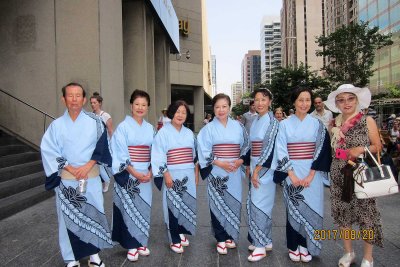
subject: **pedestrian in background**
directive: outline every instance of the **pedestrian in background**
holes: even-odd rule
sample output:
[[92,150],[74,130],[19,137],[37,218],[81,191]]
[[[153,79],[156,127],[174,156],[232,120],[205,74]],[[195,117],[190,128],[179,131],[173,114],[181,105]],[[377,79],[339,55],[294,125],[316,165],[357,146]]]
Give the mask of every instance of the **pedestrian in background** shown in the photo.
[[[374,119],[363,114],[362,110],[368,107],[371,101],[371,94],[368,88],[362,88],[356,87],[350,84],[343,84],[336,90],[330,93],[325,104],[332,111],[340,114],[335,118],[333,126],[331,130],[332,136],[333,160],[331,170],[331,177],[332,181],[330,189],[331,193],[331,210],[334,223],[338,225],[342,233],[351,233],[353,224],[358,224],[362,233],[372,233],[371,239],[364,240],[364,254],[361,267],[373,267],[373,259],[372,255],[373,245],[383,247],[383,238],[381,218],[379,211],[377,207],[375,198],[361,199],[357,199],[353,193],[350,202],[342,200],[343,191],[347,189],[342,169],[346,164],[348,159],[355,161],[359,156],[364,154],[364,147],[367,146],[373,154],[382,149],[378,128]],[[342,237],[345,251],[343,257],[338,261],[339,266],[347,267],[355,262],[355,255],[352,245],[352,240],[345,235]]]
[[289,257],[292,261],[296,262],[300,261],[307,262],[311,261],[313,256],[319,255],[322,246],[321,241],[315,238],[315,231],[323,229],[323,212],[324,194],[323,177],[327,175],[330,169],[331,160],[330,149],[330,140],[328,132],[326,128],[321,121],[308,114],[310,108],[312,103],[312,94],[311,89],[304,87],[298,87],[292,92],[291,100],[295,108],[295,113],[285,120],[280,123],[279,130],[276,140],[274,161],[271,168],[276,170],[274,179],[278,183],[284,179],[284,184],[283,193],[286,206],[287,216],[286,229],[287,247],[289,250]]
[[250,128],[254,120],[257,116],[257,114],[255,110],[254,100],[251,100],[249,106],[249,111],[243,114],[241,118],[241,122],[242,122],[246,129],[248,135],[250,132]]
[[113,241],[118,242],[123,248],[128,249],[127,258],[130,261],[137,261],[139,256],[148,256],[151,251],[147,248],[149,235],[152,200],[152,172],[150,168],[150,153],[155,131],[154,127],[144,119],[148,112],[150,104],[150,96],[144,91],[140,90],[136,90],[131,94],[130,101],[131,115],[126,117],[118,126],[112,137],[111,146],[113,160],[112,169],[115,178],[113,202],[113,222],[112,237]]
[[67,109],[63,115],[51,123],[43,136],[41,144],[41,151],[43,164],[46,175],[46,190],[55,189],[55,194],[59,227],[59,243],[62,256],[68,267],[80,266],[79,260],[90,255],[88,265],[104,267],[104,263],[100,259],[98,253],[101,249],[113,247],[111,236],[104,210],[104,203],[99,172],[98,164],[105,164],[111,167],[111,156],[108,148],[107,133],[103,123],[100,118],[92,113],[87,112],[82,108],[86,102],[86,92],[79,83],[70,83],[62,88],[62,99]]
[[[109,141],[113,133],[113,129],[112,120],[111,116],[106,112],[102,110],[102,106],[103,100],[102,96],[97,92],[94,92],[90,99],[90,103],[93,111],[96,115],[100,117],[106,126],[108,139]],[[110,168],[108,168],[104,166],[100,166],[100,176],[102,180],[103,189],[102,190],[103,192],[107,192],[109,187],[111,178],[112,176]]]
[[167,108],[163,108],[161,112],[162,112],[162,114],[159,118],[157,125],[157,130],[159,130],[165,125],[170,122],[172,121],[170,120],[172,119],[168,118],[167,113]]
[[154,181],[156,185],[162,192],[164,220],[167,227],[170,246],[171,250],[177,253],[184,253],[184,246],[189,246],[189,239],[184,235],[194,235],[196,227],[196,215],[197,211],[196,196],[196,186],[198,179],[198,170],[196,152],[196,141],[193,132],[188,128],[183,125],[190,114],[189,106],[183,100],[178,100],[170,105],[167,110],[167,115],[172,121],[165,125],[157,134],[154,140],[151,153],[151,163],[155,179]]
[[279,107],[275,109],[274,112],[275,120],[276,118],[279,122],[285,119],[286,117],[286,115],[281,107]]
[[255,108],[258,114],[251,127],[249,139],[251,144],[251,148],[246,156],[246,165],[250,162],[251,183],[248,198],[247,213],[248,211],[248,226],[249,224],[248,239],[251,244],[249,248],[252,252],[248,259],[249,261],[254,262],[258,261],[266,256],[266,251],[272,250],[272,210],[274,205],[276,185],[273,180],[273,175],[274,171],[271,169],[271,165],[274,153],[275,140],[279,127],[279,122],[269,110],[272,102],[272,95],[269,90],[260,88],[253,92]]
[[[321,97],[320,96],[316,96],[313,101],[315,109],[312,113],[311,111],[311,116],[320,120],[324,125],[327,129],[332,121],[333,117],[333,115],[331,111],[326,109]],[[325,186],[329,187],[330,185],[330,180],[329,175],[325,177],[324,178],[323,182]]]
[[243,125],[237,121],[229,118],[231,103],[230,97],[220,92],[212,100],[212,105],[215,116],[213,120],[201,129],[197,137],[198,143],[198,155],[202,178],[207,180],[207,187],[212,227],[214,235],[217,241],[217,245],[216,249],[219,254],[227,254],[227,248],[235,248],[239,238],[241,214],[242,190],[242,177],[244,174],[240,168],[244,161],[243,159],[249,149],[248,135]]

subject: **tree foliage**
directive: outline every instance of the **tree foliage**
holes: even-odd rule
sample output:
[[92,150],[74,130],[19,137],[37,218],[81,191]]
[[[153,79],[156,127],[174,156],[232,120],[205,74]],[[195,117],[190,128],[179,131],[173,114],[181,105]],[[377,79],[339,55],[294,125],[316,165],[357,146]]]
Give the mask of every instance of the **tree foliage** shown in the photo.
[[396,98],[400,98],[400,86],[392,84],[388,85],[387,85],[384,92],[381,92],[378,94],[373,95],[372,98],[376,100],[377,99],[381,99]]
[[302,62],[298,67],[290,66],[287,68],[280,68],[273,74],[272,79],[271,85],[267,84],[263,86],[270,89],[273,95],[273,107],[281,107],[287,112],[289,108],[293,108],[293,104],[290,99],[290,96],[293,89],[298,86],[303,86],[308,87],[313,90],[313,92],[320,95],[324,100],[331,90],[329,83],[326,79],[319,76],[314,72],[310,71],[309,67],[305,67]]
[[344,26],[327,36],[320,35],[316,41],[323,50],[315,52],[317,56],[322,56],[327,57],[329,64],[322,68],[326,73],[330,81],[336,86],[339,84],[346,82],[362,87],[367,85],[374,71],[372,68],[374,61],[376,51],[381,48],[392,44],[391,35],[384,35],[379,33],[379,27],[369,27],[367,23],[361,22],[360,24],[356,23]]

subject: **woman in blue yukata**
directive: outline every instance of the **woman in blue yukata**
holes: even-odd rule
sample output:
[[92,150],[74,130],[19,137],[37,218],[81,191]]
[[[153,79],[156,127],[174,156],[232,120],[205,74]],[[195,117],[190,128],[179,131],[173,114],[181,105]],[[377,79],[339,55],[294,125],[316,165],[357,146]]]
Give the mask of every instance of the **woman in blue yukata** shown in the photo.
[[246,163],[250,161],[251,184],[249,192],[247,207],[249,229],[248,238],[251,243],[248,249],[254,252],[247,259],[252,262],[258,261],[266,256],[266,251],[272,250],[272,211],[274,203],[276,186],[273,180],[273,172],[271,165],[274,153],[274,148],[276,136],[279,128],[279,122],[274,116],[273,112],[269,111],[272,101],[272,93],[267,89],[258,89],[253,92],[255,108],[258,114],[251,127],[249,137],[251,144],[251,151],[247,152]]
[[281,122],[276,141],[274,158],[272,168],[276,170],[274,176],[274,182],[281,182],[284,178],[284,184],[283,193],[285,201],[287,214],[286,233],[290,259],[296,262],[300,261],[305,262],[311,261],[313,256],[319,255],[321,248],[321,241],[314,239],[314,231],[323,229],[323,206],[324,194],[323,179],[329,172],[331,163],[329,135],[322,122],[308,114],[312,101],[312,94],[311,90],[305,87],[298,87],[292,93],[291,100],[294,104],[295,109],[295,113],[287,119]]
[[152,182],[151,184],[152,173],[150,167],[150,155],[151,147],[155,133],[155,128],[144,119],[148,111],[150,104],[150,97],[146,92],[139,90],[135,90],[132,94],[130,100],[132,116],[126,116],[125,120],[119,124],[112,137],[111,146],[113,162],[112,164],[115,181],[114,185],[112,239],[128,250],[127,257],[128,261],[137,261],[139,256],[147,256],[151,253],[147,247],[149,235],[152,197]]
[[235,241],[239,241],[242,193],[242,177],[244,174],[241,168],[244,161],[245,156],[249,149],[249,145],[247,133],[243,125],[239,122],[228,117],[230,110],[231,102],[229,96],[221,93],[213,97],[212,104],[215,116],[214,120],[203,127],[198,134],[198,152],[201,177],[208,180],[207,187],[212,227],[217,243],[217,252],[220,254],[227,254],[227,248],[236,248]]
[[188,105],[183,100],[178,100],[170,105],[167,110],[167,116],[171,119],[171,123],[165,124],[157,134],[154,140],[151,153],[151,163],[153,172],[155,175],[154,181],[156,185],[162,192],[164,220],[168,230],[168,236],[171,250],[177,253],[184,253],[183,246],[189,246],[189,241],[185,235],[195,235],[197,206],[196,203],[196,186],[198,179],[198,170],[196,152],[196,141],[193,132],[183,125],[190,114]]

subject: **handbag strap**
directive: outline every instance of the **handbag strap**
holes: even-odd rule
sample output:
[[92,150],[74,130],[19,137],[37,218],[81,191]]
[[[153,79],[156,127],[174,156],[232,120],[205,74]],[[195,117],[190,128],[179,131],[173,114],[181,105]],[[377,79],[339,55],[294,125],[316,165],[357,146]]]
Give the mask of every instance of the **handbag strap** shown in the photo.
[[[376,165],[377,166],[379,167],[381,164],[379,163],[378,162],[375,158],[371,152],[366,145],[364,148],[365,152],[367,152],[369,154]],[[380,162],[379,155],[379,150],[378,153],[378,159]]]

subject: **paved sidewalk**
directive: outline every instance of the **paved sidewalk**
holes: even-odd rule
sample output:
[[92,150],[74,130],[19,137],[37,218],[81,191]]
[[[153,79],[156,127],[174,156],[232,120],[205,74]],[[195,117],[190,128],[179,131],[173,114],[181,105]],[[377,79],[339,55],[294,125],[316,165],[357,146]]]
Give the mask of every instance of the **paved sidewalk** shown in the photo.
[[[230,266],[337,266],[337,261],[342,255],[342,242],[333,240],[327,240],[323,242],[323,249],[320,256],[315,258],[309,263],[292,263],[288,258],[285,240],[285,210],[282,195],[282,188],[277,185],[277,192],[273,214],[273,251],[268,253],[267,257],[257,263],[251,263],[247,261],[248,254],[247,227],[245,211],[245,201],[243,201],[241,233],[241,238],[237,249],[229,250],[228,255],[217,255],[215,247],[215,240],[211,235],[210,220],[207,202],[205,182],[201,181],[198,187],[198,222],[197,233],[195,237],[190,237],[190,247],[185,249],[184,253],[180,255],[174,253],[169,249],[165,227],[162,218],[162,213],[160,192],[154,188],[150,241],[149,248],[152,254],[148,257],[139,257],[139,262],[133,263],[126,260],[126,250],[118,246],[101,252],[100,256],[107,266]],[[57,224],[54,197],[45,201],[0,222],[0,266],[64,266],[58,245]],[[400,214],[399,210],[400,194],[379,199],[378,204],[381,211],[384,227],[385,249],[376,248],[374,254],[374,266],[400,266]],[[335,229],[330,214],[329,188],[325,188],[325,208],[324,229]],[[107,216],[111,220],[112,194],[112,189],[105,194]],[[362,240],[354,243],[354,248],[357,255],[357,264],[351,266],[359,266],[362,259]],[[247,196],[247,186],[244,186],[243,199]],[[87,266],[87,261],[81,260],[81,266]]]

